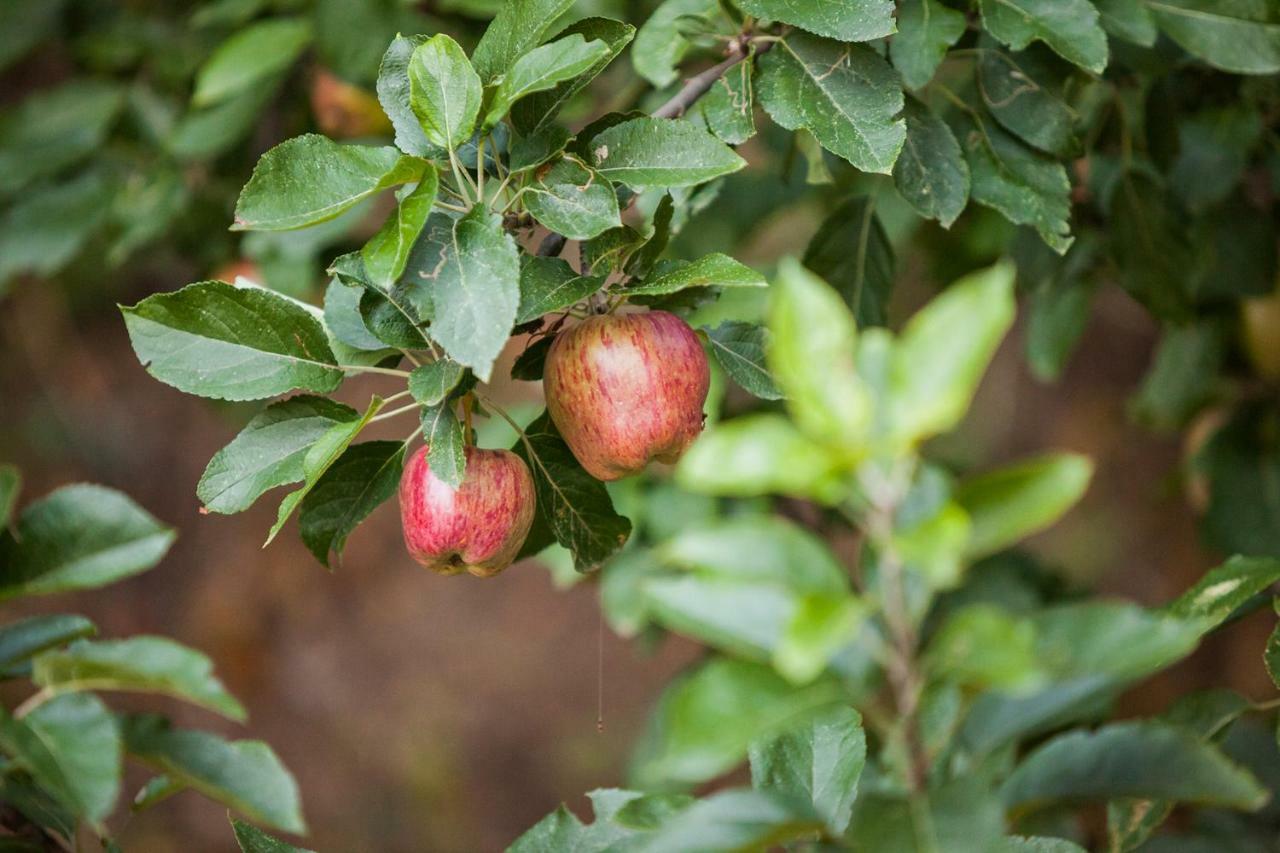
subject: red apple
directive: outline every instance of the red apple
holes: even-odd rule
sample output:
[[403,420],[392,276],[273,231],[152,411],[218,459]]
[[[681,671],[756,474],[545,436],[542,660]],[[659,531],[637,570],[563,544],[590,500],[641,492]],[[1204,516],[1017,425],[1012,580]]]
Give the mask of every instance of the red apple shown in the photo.
[[508,450],[486,450],[468,446],[465,450],[466,468],[462,486],[456,490],[435,476],[429,468],[427,447],[423,447],[412,456],[404,470],[398,492],[406,547],[416,561],[436,573],[452,575],[465,571],[480,577],[494,576],[511,564],[520,550],[532,524],[535,507],[534,485],[529,469],[522,459]]
[[700,433],[703,425],[703,406],[708,392],[710,375],[706,354],[692,329],[680,318],[664,311],[593,316],[557,336],[546,357],[544,383],[549,415],[579,462],[595,478],[609,481],[641,471],[652,458],[667,463],[675,462]]

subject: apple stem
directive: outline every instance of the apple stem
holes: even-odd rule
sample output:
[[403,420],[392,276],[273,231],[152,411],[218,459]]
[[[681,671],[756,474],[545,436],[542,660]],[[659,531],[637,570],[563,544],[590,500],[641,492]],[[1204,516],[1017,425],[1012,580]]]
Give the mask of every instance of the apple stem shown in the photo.
[[462,400],[462,406],[464,421],[464,444],[469,445],[473,444],[472,427],[472,408],[475,397],[472,394],[468,394]]
[[410,372],[391,368],[385,368],[374,366],[352,365],[338,365],[339,369],[345,372],[352,373],[372,373],[386,375],[396,376],[407,379],[410,375]]
[[370,419],[368,423],[372,423],[389,419],[398,415],[421,408],[416,402],[409,405],[386,412],[380,414]]

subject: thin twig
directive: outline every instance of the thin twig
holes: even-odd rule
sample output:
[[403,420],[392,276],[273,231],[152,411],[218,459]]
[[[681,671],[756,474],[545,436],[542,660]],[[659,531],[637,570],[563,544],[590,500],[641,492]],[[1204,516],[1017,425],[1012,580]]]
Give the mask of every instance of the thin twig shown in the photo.
[[[652,117],[673,118],[681,116],[700,98],[710,90],[721,77],[731,68],[751,56],[748,46],[752,41],[749,37],[743,36],[729,43],[729,57],[686,81],[685,85],[674,96],[652,113]],[[755,49],[755,55],[761,55],[769,51],[776,42],[772,41],[764,41]]]

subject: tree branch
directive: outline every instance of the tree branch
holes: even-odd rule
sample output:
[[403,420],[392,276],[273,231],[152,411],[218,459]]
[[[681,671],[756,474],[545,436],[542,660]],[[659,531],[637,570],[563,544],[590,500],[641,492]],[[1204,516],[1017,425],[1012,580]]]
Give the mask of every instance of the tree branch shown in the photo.
[[[652,116],[662,118],[673,118],[681,116],[721,78],[731,68],[751,56],[749,48],[752,40],[746,35],[729,43],[729,57],[712,67],[687,80],[685,84],[677,94],[653,112]],[[762,55],[773,47],[774,41],[764,41],[756,48],[755,55]]]

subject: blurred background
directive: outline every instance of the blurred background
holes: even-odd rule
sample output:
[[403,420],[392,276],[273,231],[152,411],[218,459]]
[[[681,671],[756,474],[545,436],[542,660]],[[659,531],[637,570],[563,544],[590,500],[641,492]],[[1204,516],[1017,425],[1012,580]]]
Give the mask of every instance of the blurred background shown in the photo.
[[[395,507],[387,504],[351,539],[343,564],[328,574],[290,532],[261,549],[276,508],[267,500],[238,516],[201,515],[194,489],[205,465],[258,408],[198,400],[151,380],[133,356],[116,306],[202,279],[245,275],[294,296],[319,301],[327,260],[362,244],[386,210],[366,205],[322,227],[296,233],[238,235],[227,231],[236,195],[262,151],[290,136],[314,130],[340,139],[380,139],[389,131],[372,91],[382,50],[396,32],[449,32],[469,47],[498,3],[486,0],[406,4],[395,0],[223,0],[187,3],[137,0],[3,0],[0,16],[0,457],[23,468],[28,499],[63,483],[85,480],[120,488],[181,533],[162,568],[98,593],[45,600],[46,611],[83,611],[109,635],[163,633],[204,650],[252,714],[246,730],[175,703],[169,709],[181,723],[268,740],[299,779],[315,850],[498,850],[563,800],[578,807],[581,791],[623,784],[628,751],[661,684],[698,654],[697,646],[672,637],[655,646],[624,642],[601,629],[593,581],[575,583],[563,566],[526,561],[494,580],[434,577],[415,566],[403,551]],[[933,449],[957,470],[978,469],[1051,447],[1083,451],[1097,462],[1089,496],[1063,523],[1034,540],[1034,550],[1070,584],[1155,604],[1175,596],[1222,557],[1201,544],[1183,433],[1158,433],[1135,422],[1133,401],[1160,333],[1156,322],[1117,288],[1098,293],[1073,356],[1055,383],[1041,382],[1027,366],[1025,320],[1007,340],[963,429]],[[851,177],[812,193],[813,166],[766,132],[743,148],[751,165],[691,215],[671,254],[727,251],[767,273],[782,254],[801,254],[827,212],[862,179]],[[889,192],[878,209],[898,256],[891,326],[959,273],[997,257],[1018,235],[995,215],[974,208],[949,233],[910,217]],[[1215,683],[1258,697],[1271,688],[1257,654],[1269,628],[1263,619],[1214,640],[1172,675],[1127,697],[1127,711],[1158,711],[1174,693]],[[185,793],[114,828],[123,846],[140,851],[229,849],[222,808]],[[649,91],[623,60],[564,117],[571,124],[632,103]],[[671,523],[684,504],[657,470],[646,484],[619,487],[620,510],[646,488],[651,524]],[[571,12],[640,21],[654,4],[583,0]],[[508,383],[493,392],[512,404],[537,404],[536,383]],[[212,87],[204,70],[218,61],[241,70],[236,86]],[[338,398],[361,407],[377,381],[349,382]],[[759,310],[746,299],[702,309],[709,318]],[[725,409],[746,404],[729,392]]]

